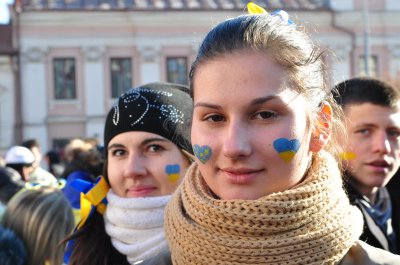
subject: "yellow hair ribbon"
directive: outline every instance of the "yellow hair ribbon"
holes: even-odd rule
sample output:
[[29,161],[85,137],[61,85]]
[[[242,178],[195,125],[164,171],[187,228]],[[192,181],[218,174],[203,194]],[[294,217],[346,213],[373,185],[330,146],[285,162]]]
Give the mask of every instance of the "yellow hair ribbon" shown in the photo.
[[93,209],[93,208],[97,209],[95,210],[101,214],[104,214],[106,208],[106,204],[102,201],[106,198],[106,196],[109,190],[109,185],[105,180],[102,175],[100,179],[86,194],[82,192],[80,194],[81,220],[78,226],[79,230],[85,223],[91,214]]
[[[248,13],[251,14],[261,14],[268,13],[265,9],[256,4],[252,2],[249,2],[247,5]],[[289,25],[295,25],[293,21],[289,19],[289,16],[287,12],[282,10],[276,10],[269,15],[274,16],[278,16],[285,22]]]
[[252,2],[249,2],[247,5],[248,13],[251,14],[257,14],[268,13],[265,9]]

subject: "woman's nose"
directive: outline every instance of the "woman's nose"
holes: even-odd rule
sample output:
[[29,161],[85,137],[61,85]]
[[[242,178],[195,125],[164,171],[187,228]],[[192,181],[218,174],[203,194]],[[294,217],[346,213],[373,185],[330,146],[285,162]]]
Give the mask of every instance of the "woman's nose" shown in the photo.
[[225,156],[233,159],[241,157],[245,157],[250,155],[252,150],[250,138],[251,137],[250,132],[242,122],[237,121],[233,121],[228,124],[225,131],[223,138],[223,146],[222,151]]
[[130,154],[129,158],[125,166],[124,172],[124,176],[130,178],[142,177],[142,176],[146,175],[147,170],[146,169],[146,160],[139,154]]

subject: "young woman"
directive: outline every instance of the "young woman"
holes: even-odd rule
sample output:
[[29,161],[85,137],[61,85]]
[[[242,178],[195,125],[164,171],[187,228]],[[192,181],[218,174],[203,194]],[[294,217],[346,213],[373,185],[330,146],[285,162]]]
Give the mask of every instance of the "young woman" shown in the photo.
[[57,187],[39,185],[33,186],[26,183],[27,188],[18,192],[8,203],[1,222],[2,226],[13,231],[23,241],[28,255],[27,259],[29,265],[58,265],[62,264],[65,244],[60,244],[63,239],[72,232],[74,225],[74,220],[72,210],[68,202],[61,191]]
[[72,244],[73,249],[68,264],[137,264],[156,265],[171,264],[170,256],[164,234],[164,208],[170,197],[180,182],[190,164],[192,151],[189,139],[189,129],[187,125],[191,120],[192,104],[187,87],[165,83],[151,83],[128,91],[121,96],[109,112],[106,120],[104,134],[104,144],[106,155],[104,177],[106,181],[100,180],[87,194],[94,190],[100,185],[109,184],[110,188],[107,194],[107,206],[104,212],[105,203],[98,203],[95,210],[86,221],[81,221],[80,228],[74,237]]
[[330,134],[338,132],[337,107],[332,99],[331,91],[326,85],[320,55],[311,41],[303,31],[289,20],[286,13],[282,11],[270,15],[266,13],[245,15],[224,21],[211,30],[203,41],[190,73],[194,107],[191,136],[196,162],[188,169],[186,177],[166,208],[166,232],[174,265],[205,264],[317,264],[374,264],[372,260],[394,265],[400,258],[357,241],[362,229],[362,218],[360,212],[350,204],[343,189],[339,170],[335,157],[335,144],[330,139]]

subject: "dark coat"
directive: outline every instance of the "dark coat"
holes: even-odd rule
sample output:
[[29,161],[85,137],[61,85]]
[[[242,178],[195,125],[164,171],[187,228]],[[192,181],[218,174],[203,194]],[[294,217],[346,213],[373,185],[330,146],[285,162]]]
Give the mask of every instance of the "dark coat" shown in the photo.
[[[399,210],[400,205],[398,199],[394,199],[394,194],[389,191],[390,196],[392,205],[392,222],[391,222],[397,241],[397,250],[391,251],[395,254],[400,254],[400,235],[399,222],[400,218],[399,214]],[[362,235],[360,236],[360,240],[361,240],[376,248],[385,249],[384,247],[377,238],[368,226],[365,215],[362,210],[364,222],[364,227]],[[360,205],[358,201],[361,199],[362,195],[354,188],[350,184],[346,183],[345,187],[350,199],[351,204],[357,206],[361,210]],[[385,235],[387,238],[386,234]]]

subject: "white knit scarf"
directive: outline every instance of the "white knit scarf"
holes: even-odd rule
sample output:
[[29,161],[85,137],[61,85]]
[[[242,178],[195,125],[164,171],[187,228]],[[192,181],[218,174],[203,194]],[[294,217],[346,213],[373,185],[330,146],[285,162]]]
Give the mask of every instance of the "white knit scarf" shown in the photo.
[[114,247],[121,253],[126,255],[129,263],[134,264],[139,261],[148,259],[155,256],[168,246],[165,237],[163,225],[164,219],[164,209],[167,203],[170,199],[172,195],[155,197],[135,198],[123,198],[118,196],[110,190],[107,195],[108,205],[104,215],[105,227],[107,234],[111,237],[111,241]]

